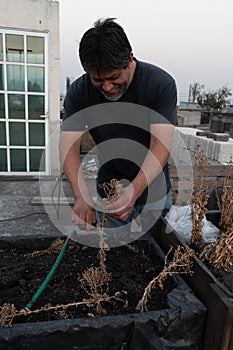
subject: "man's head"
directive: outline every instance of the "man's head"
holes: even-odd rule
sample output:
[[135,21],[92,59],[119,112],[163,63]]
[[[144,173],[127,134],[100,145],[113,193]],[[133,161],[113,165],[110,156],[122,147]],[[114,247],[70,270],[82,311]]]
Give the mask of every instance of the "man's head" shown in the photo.
[[132,50],[131,46],[125,33],[122,27],[118,24],[114,22],[114,18],[108,18],[103,20],[98,20],[94,23],[94,27],[86,31],[83,36],[80,43],[79,48],[79,54],[81,63],[85,71],[88,72],[95,70],[99,74],[99,70],[104,71],[110,71],[114,69],[122,68],[126,68],[128,65],[130,54]]
[[122,27],[116,23],[115,23],[113,18],[109,18],[96,21],[93,28],[91,28],[85,32],[81,40],[79,48],[79,54],[81,63],[84,69],[89,75],[94,86],[108,99],[112,101],[115,101],[119,99],[127,89],[132,79],[135,66],[133,59],[132,49],[127,37]]

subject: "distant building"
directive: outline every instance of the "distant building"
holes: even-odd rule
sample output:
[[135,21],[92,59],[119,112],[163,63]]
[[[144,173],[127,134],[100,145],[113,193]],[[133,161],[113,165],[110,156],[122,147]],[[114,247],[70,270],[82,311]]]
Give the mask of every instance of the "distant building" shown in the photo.
[[49,142],[55,130],[59,130],[60,120],[60,93],[59,70],[59,2],[46,0],[26,0],[22,1],[8,0],[1,0],[0,26],[0,175],[35,175],[40,174],[44,175],[57,174],[59,167],[56,142]]
[[233,105],[229,104],[230,105],[226,105],[223,107],[221,112],[224,113],[233,113]]
[[197,103],[189,102],[185,102],[181,101],[179,106],[179,110],[188,110],[195,111],[200,110],[203,108]]
[[199,125],[201,122],[201,113],[202,109],[200,105],[198,103],[186,102],[180,102],[179,106],[178,107],[178,113],[177,111],[178,117],[178,124],[181,125]]

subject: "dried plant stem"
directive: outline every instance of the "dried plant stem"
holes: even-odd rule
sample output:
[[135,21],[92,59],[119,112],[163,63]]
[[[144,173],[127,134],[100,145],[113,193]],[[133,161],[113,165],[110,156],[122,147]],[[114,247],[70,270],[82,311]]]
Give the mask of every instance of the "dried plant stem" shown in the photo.
[[138,304],[136,309],[142,312],[147,310],[147,304],[152,292],[156,285],[159,285],[160,288],[163,289],[163,283],[167,278],[169,276],[176,274],[192,274],[191,268],[192,266],[192,262],[191,258],[194,254],[194,250],[190,249],[185,250],[185,248],[178,246],[174,253],[172,261],[168,264],[168,257],[172,250],[171,248],[165,257],[165,261],[163,270],[159,274],[159,275],[152,279],[145,289],[142,297]]
[[99,244],[99,248],[100,248],[98,252],[97,257],[99,259],[100,263],[100,267],[104,274],[107,271],[105,263],[106,259],[106,251],[109,251],[110,249],[106,242],[105,241],[104,234],[104,230],[106,225],[107,215],[105,211],[103,214],[102,222],[100,228],[101,228],[100,233]]
[[208,201],[209,195],[208,188],[207,173],[208,159],[204,154],[203,150],[201,150],[199,145],[195,148],[194,159],[195,163],[194,164],[194,179],[198,179],[197,184],[193,189],[193,191],[190,202],[191,206],[192,233],[191,234],[191,243],[197,244],[201,243],[203,239],[202,235],[203,221],[205,214],[207,210],[206,206]]
[[[107,268],[105,263],[106,259],[106,251],[111,250],[105,241],[104,230],[106,226],[107,216],[107,211],[104,209],[102,221],[100,225],[99,252],[98,250],[97,258],[99,259],[99,267],[91,267],[84,271],[80,280],[82,288],[88,293],[95,302],[97,315],[106,315],[106,310],[102,307],[101,302],[103,295],[107,296],[108,284],[111,279],[111,274],[107,272]],[[107,183],[101,184],[105,194],[108,201],[113,201],[118,196],[122,189],[122,187],[118,180],[114,179]]]
[[[96,300],[91,298],[89,299],[84,299],[84,300],[80,302],[76,302],[65,304],[59,304],[54,306],[42,307],[38,309],[32,310],[28,310],[22,309],[18,311],[16,309],[14,305],[5,303],[1,308],[0,306],[0,325],[6,327],[11,327],[13,321],[15,317],[31,315],[29,314],[35,314],[39,313],[43,311],[57,310],[61,309],[65,310],[69,308],[70,307],[77,307],[83,305],[93,306],[96,304]],[[123,302],[125,302],[124,297],[125,297],[125,293],[124,291],[116,293],[114,296],[109,296],[105,295],[101,296],[98,300],[99,303],[104,302],[108,302],[112,300],[117,300]]]
[[41,256],[46,254],[59,253],[61,250],[64,243],[64,241],[59,238],[52,242],[48,248],[46,249],[35,251],[34,251],[31,253],[24,254],[25,258],[27,256],[33,257],[34,256]]
[[86,292],[95,302],[96,315],[106,315],[106,310],[101,306],[101,302],[104,294],[107,298],[108,283],[111,279],[111,273],[107,273],[107,268],[105,263],[106,259],[106,255],[105,250],[110,250],[104,239],[103,228],[101,230],[99,244],[100,248],[98,252],[97,257],[99,260],[99,267],[92,267],[88,268],[84,271],[80,280],[81,286]]
[[[109,246],[106,243],[104,237],[104,230],[106,226],[107,218],[107,213],[106,208],[103,213],[103,216],[102,221],[100,225],[100,236],[99,245],[100,249],[98,253],[97,257],[100,261],[100,266],[103,271],[103,274],[107,272],[105,263],[106,259],[106,251],[110,250]],[[123,188],[122,184],[116,179],[112,179],[109,183],[104,182],[101,186],[103,189],[106,196],[108,202],[114,201],[121,192],[122,192]]]
[[218,269],[222,269],[228,272],[232,271],[233,267],[233,189],[230,183],[233,171],[233,164],[232,159],[228,165],[224,180],[223,191],[220,199],[218,195],[218,205],[221,212],[221,215],[219,223],[220,231],[220,238],[216,243],[212,243],[205,246],[205,247],[199,256],[202,260],[205,260],[212,264],[214,268]]
[[233,173],[233,164],[232,160],[231,160],[228,165],[226,173],[224,180],[223,188],[223,192],[220,200],[218,197],[218,205],[221,212],[221,215],[219,225],[223,231],[227,230],[228,228],[232,226],[233,220],[233,188],[230,184],[230,181],[232,177]]

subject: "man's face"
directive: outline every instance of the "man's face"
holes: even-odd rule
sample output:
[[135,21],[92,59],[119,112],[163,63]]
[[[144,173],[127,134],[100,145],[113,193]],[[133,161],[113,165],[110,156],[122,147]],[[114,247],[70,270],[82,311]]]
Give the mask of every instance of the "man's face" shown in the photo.
[[131,80],[131,76],[130,69],[126,68],[121,68],[119,69],[115,69],[111,71],[100,71],[99,73],[95,72],[93,72],[89,73],[90,78],[93,85],[110,101],[116,101],[120,99],[127,89],[129,85]]

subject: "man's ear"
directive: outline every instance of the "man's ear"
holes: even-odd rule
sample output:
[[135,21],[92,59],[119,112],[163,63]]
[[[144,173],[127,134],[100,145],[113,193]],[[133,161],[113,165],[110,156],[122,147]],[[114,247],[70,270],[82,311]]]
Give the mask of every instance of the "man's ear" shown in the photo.
[[134,58],[133,53],[134,52],[131,52],[129,57],[129,61],[132,62],[133,62],[133,56]]

